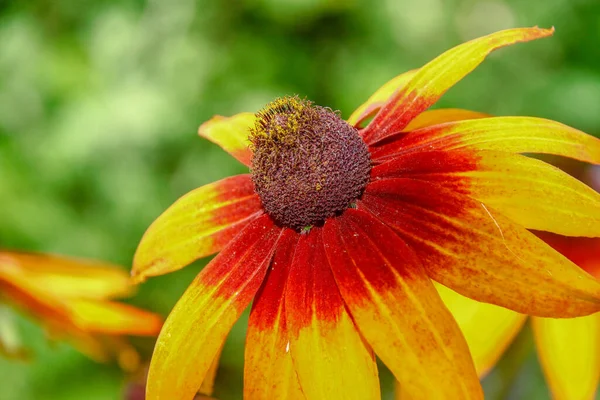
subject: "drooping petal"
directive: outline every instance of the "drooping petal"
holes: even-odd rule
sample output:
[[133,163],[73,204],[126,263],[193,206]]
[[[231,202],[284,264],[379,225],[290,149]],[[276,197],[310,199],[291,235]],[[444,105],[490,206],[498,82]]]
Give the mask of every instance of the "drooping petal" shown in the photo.
[[600,280],[600,238],[569,237],[545,232],[535,232],[537,236],[543,240],[556,250],[596,278]]
[[420,399],[483,399],[483,394],[465,341],[456,323],[442,302],[433,285],[423,270],[415,255],[401,239],[389,228],[364,211],[348,209],[342,217],[326,221],[324,232],[326,253],[338,286],[355,322],[363,335],[383,362],[389,367],[411,398]]
[[221,180],[194,190],[180,198],[152,223],[142,238],[135,255],[133,263],[132,274],[137,281],[142,281],[151,276],[160,275],[177,270],[200,258],[213,254],[222,248],[242,229],[255,218],[262,213],[260,199],[254,191],[254,187],[249,175],[240,175]]
[[370,347],[363,341],[345,307],[328,263],[323,245],[322,229],[313,227],[309,234],[302,235],[298,243],[287,283],[285,297],[285,306],[288,325],[289,348],[300,384],[307,400],[336,399],[344,400],[349,399],[364,400],[380,398],[378,374],[374,355]]
[[559,319],[533,318],[533,326],[538,354],[554,400],[594,400],[596,390],[600,376],[600,315],[596,314],[588,316],[570,319]]
[[4,267],[0,266],[7,273],[18,275],[30,284],[35,285],[62,298],[69,298],[73,297],[95,299],[104,299],[125,296],[131,294],[133,287],[126,271],[115,265],[97,261],[45,254],[18,252],[0,251],[0,262]]
[[266,278],[253,303],[249,321],[245,350],[244,375],[244,398],[251,400],[266,400],[279,399],[300,400],[304,399],[293,365],[290,350],[284,305],[284,294],[291,263],[299,236],[293,230],[286,230],[281,238],[274,256]]
[[152,336],[158,335],[162,326],[162,318],[156,314],[125,304],[107,301],[101,301],[82,299],[71,299],[68,304],[73,316],[73,323],[80,329],[87,332],[99,333],[117,335],[129,335]]
[[480,150],[497,150],[515,153],[528,153],[551,154],[567,157],[590,163],[600,164],[600,140],[583,132],[563,124],[551,120],[529,117],[491,117],[462,121],[450,122],[415,130],[407,134],[394,135],[371,149],[373,160],[379,162],[411,152],[438,150],[450,150],[466,148]]
[[362,132],[363,137],[369,145],[389,135],[403,130],[412,119],[432,105],[450,88],[477,67],[485,58],[488,54],[497,49],[512,44],[534,40],[552,35],[554,29],[542,29],[536,27],[532,28],[521,28],[505,30],[466,42],[447,51],[421,68],[409,82],[384,105],[374,119]]
[[167,319],[156,344],[148,375],[147,400],[175,399],[188,400],[194,397],[232,326],[255,295],[263,280],[273,252],[282,229],[276,227],[268,216],[263,215],[249,225],[203,269],[177,303]]
[[390,97],[400,89],[405,86],[408,81],[415,75],[418,70],[411,70],[393,78],[380,87],[374,94],[370,96],[368,100],[356,109],[347,120],[349,124],[357,127],[366,119],[373,115],[388,101]]
[[411,179],[384,179],[368,185],[359,206],[369,209],[390,226],[411,246],[421,260],[428,274],[437,281],[472,299],[492,303],[526,314],[549,317],[570,317],[586,315],[600,310],[600,283],[525,229],[480,202],[428,182]]
[[407,132],[439,124],[457,121],[486,118],[490,117],[490,115],[485,113],[461,109],[450,108],[448,109],[440,109],[425,111],[417,116],[405,127],[404,131]]
[[485,376],[496,363],[511,343],[522,327],[527,316],[502,307],[476,301],[463,296],[437,283],[436,287],[444,303],[449,309],[459,326],[468,344],[479,377]]
[[251,162],[252,153],[249,147],[250,143],[248,139],[250,128],[254,127],[256,118],[254,113],[240,113],[231,117],[215,116],[200,126],[198,132],[199,135],[213,142],[218,145],[246,166],[250,166]]
[[418,179],[432,182],[458,193],[466,194],[492,208],[527,228],[548,231],[571,236],[600,236],[600,194],[559,169],[539,160],[520,155],[496,151],[473,151],[464,149],[449,151],[428,151],[408,153],[375,167],[372,172],[373,179],[394,177]]

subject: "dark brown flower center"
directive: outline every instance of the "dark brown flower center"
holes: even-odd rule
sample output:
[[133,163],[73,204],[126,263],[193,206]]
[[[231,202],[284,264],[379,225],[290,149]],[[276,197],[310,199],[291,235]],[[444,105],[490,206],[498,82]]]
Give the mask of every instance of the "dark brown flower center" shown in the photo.
[[313,105],[311,102],[294,97],[287,97],[273,101],[257,114],[257,122],[249,137],[253,151],[252,176],[256,191],[261,198],[264,209],[281,225],[299,230],[318,224],[350,207],[361,195],[368,181],[371,166],[368,148],[359,136],[357,130],[342,120],[338,114],[329,109]]

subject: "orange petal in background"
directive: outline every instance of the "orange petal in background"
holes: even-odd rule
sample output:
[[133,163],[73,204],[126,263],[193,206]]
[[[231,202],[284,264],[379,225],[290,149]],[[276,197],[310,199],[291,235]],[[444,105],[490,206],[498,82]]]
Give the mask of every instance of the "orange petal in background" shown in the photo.
[[220,250],[244,227],[261,213],[259,196],[255,194],[253,184],[249,175],[240,175],[221,180],[194,190],[178,200],[153,222],[144,235],[138,247],[133,262],[132,275],[136,281],[142,281],[151,276],[160,275],[177,270],[200,258],[210,255]]

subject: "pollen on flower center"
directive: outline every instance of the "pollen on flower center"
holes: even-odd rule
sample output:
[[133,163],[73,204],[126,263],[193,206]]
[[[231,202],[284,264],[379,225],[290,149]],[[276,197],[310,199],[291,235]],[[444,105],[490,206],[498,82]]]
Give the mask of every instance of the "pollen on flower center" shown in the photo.
[[298,230],[320,223],[347,208],[360,197],[368,181],[371,166],[368,148],[359,136],[357,130],[342,120],[338,114],[329,109],[313,105],[310,101],[300,99],[296,97],[286,97],[273,101],[257,114],[257,121],[249,136],[253,152],[252,165],[252,178],[257,192],[267,213],[281,225]]

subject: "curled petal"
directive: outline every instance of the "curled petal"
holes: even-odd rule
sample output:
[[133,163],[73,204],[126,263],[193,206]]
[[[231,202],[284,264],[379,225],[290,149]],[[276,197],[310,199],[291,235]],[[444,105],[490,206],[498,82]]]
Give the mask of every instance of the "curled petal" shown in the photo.
[[258,290],[265,276],[274,248],[281,233],[281,228],[276,227],[267,215],[260,217],[243,230],[228,246],[203,269],[177,303],[167,319],[158,339],[151,362],[148,378],[147,400],[179,399],[184,400],[192,399],[200,387],[229,331]]
[[440,109],[424,111],[413,119],[406,127],[403,131],[410,132],[417,129],[450,122],[486,118],[490,118],[490,115],[485,113],[468,110],[451,108],[449,109]]
[[254,113],[240,113],[231,117],[215,116],[200,126],[198,132],[199,135],[213,142],[229,153],[239,161],[248,167],[251,163],[252,153],[249,147],[250,143],[248,139],[250,128],[254,127],[256,118]]
[[535,28],[520,28],[501,31],[464,43],[449,50],[422,67],[408,83],[386,103],[362,133],[366,143],[371,144],[389,135],[403,130],[409,124],[412,119],[435,103],[446,91],[477,67],[489,53],[499,48],[521,42],[525,42],[549,36],[555,30]]
[[266,278],[253,303],[246,340],[244,370],[244,398],[252,400],[266,400],[279,399],[300,400],[304,399],[293,365],[290,351],[284,303],[284,294],[291,263],[299,236],[293,230],[286,230],[279,242]]
[[428,182],[411,179],[385,179],[368,185],[360,205],[370,210],[399,234],[419,256],[427,272],[433,279],[470,298],[499,305],[521,313],[549,317],[570,317],[586,315],[600,310],[600,283],[524,228],[482,203]]
[[596,389],[600,376],[600,334],[600,314],[570,319],[559,319],[533,318],[533,327],[538,354],[545,375],[553,395],[553,399],[560,400],[591,400],[595,398]]
[[389,99],[389,98],[406,84],[415,74],[419,70],[411,70],[393,78],[378,89],[367,101],[357,108],[347,120],[349,124],[357,127],[365,120],[376,113]]
[[102,262],[54,255],[19,252],[0,251],[0,274],[9,274],[20,279],[62,298],[74,298],[105,299],[125,296],[132,293],[133,287],[126,272],[118,266]]
[[600,164],[600,140],[581,131],[555,121],[530,117],[492,117],[451,122],[415,130],[407,134],[393,135],[372,149],[373,161],[382,162],[406,153],[436,150],[472,149],[479,150],[496,150],[514,153],[531,153],[559,155],[590,163]]
[[496,363],[517,335],[526,320],[527,316],[502,307],[476,301],[463,296],[439,284],[436,287],[444,303],[448,308],[457,322],[468,344],[479,377],[485,376]]
[[415,399],[483,399],[483,394],[465,341],[456,323],[442,302],[432,283],[423,270],[415,255],[395,233],[371,215],[363,211],[349,209],[339,218],[327,221],[324,228],[325,245],[327,256],[342,296],[353,318],[366,340],[403,386],[405,392]]
[[288,324],[289,348],[300,384],[307,400],[334,399],[349,399],[364,400],[380,398],[378,374],[374,355],[370,347],[363,341],[346,309],[333,277],[323,246],[322,228],[313,227],[309,234],[302,235],[297,246],[286,288],[285,305]]
[[600,237],[600,194],[559,169],[539,160],[520,155],[496,151],[469,151],[464,149],[451,151],[429,151],[409,153],[375,167],[372,172],[373,178],[402,177],[423,180],[438,184],[457,193],[463,193],[491,207],[527,228],[548,231],[571,236],[593,236]]
[[600,279],[600,238],[570,237],[544,232],[536,232],[536,235],[573,262],[598,279]]
[[240,175],[221,180],[194,190],[178,200],[153,222],[144,235],[138,247],[133,262],[132,275],[136,281],[142,281],[151,276],[160,275],[177,270],[200,258],[215,253],[225,246],[241,229],[262,213],[259,196],[255,194],[250,175]]

